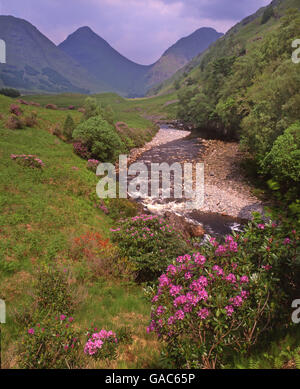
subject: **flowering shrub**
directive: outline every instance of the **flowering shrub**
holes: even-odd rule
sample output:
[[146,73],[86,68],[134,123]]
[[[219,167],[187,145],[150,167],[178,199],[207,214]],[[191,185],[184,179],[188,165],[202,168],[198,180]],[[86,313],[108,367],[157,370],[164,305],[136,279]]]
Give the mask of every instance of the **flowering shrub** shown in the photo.
[[100,162],[98,160],[94,159],[89,159],[87,163],[87,169],[90,170],[94,172],[96,172],[98,166]]
[[22,115],[22,111],[20,107],[19,106],[15,104],[11,104],[10,107],[10,113],[11,113],[17,116],[21,116]]
[[28,329],[21,343],[20,367],[28,369],[66,369],[79,368],[78,352],[80,348],[79,334],[73,327],[73,318],[62,314],[55,317],[47,318]]
[[17,161],[17,163],[23,166],[28,167],[34,168],[38,168],[40,169],[44,167],[45,165],[41,159],[40,159],[35,155],[28,155],[22,154],[24,155],[19,155],[11,154],[11,159]]
[[116,229],[111,230],[113,234],[112,240],[117,243],[120,248],[122,256],[126,257],[134,263],[137,274],[138,281],[151,281],[161,274],[168,264],[172,262],[174,256],[182,254],[186,251],[188,247],[182,236],[177,232],[168,223],[164,218],[154,215],[146,215],[142,214],[131,218],[120,221]]
[[84,348],[84,353],[91,356],[95,359],[104,359],[111,360],[116,359],[117,355],[118,340],[115,333],[111,331],[107,331],[103,329],[99,332],[92,332],[97,331],[96,327],[95,329],[87,332],[87,341]]
[[74,152],[82,158],[84,159],[88,159],[90,157],[90,153],[85,145],[81,142],[76,142],[73,144]]
[[[279,313],[284,305],[285,291],[282,273],[284,259],[287,273],[287,259],[295,260],[298,238],[294,237],[279,238],[282,233],[278,229],[276,239],[268,236],[273,228],[273,235],[278,225],[255,223],[250,225],[243,235],[228,236],[222,245],[213,238],[202,248],[202,252],[178,257],[174,263],[168,266],[166,272],[160,276],[158,289],[152,300],[151,322],[147,331],[155,331],[165,344],[169,356],[177,367],[212,368],[223,366],[227,354],[234,351],[245,352],[255,343],[262,332],[280,321]],[[281,238],[281,246],[277,243]],[[285,282],[291,281],[290,276]]]

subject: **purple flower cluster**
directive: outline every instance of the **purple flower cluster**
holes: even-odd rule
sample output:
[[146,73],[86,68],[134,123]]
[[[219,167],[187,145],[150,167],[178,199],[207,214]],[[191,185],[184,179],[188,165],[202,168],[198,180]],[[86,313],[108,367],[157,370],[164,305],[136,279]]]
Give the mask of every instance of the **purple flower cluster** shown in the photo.
[[[209,263],[207,259],[199,253],[195,253],[191,255],[186,254],[177,258],[175,263],[168,266],[166,272],[159,277],[159,284],[157,293],[152,300],[152,304],[158,304],[157,308],[152,313],[152,319],[147,331],[156,331],[159,335],[164,322],[166,326],[173,326],[179,321],[183,321],[187,314],[194,314],[196,319],[205,320],[210,317],[215,309],[214,292],[215,284],[227,291],[228,296],[223,307],[223,312],[228,318],[232,316],[237,308],[241,307],[250,294],[241,288],[249,283],[249,277],[246,275],[234,274],[233,271],[237,269],[237,264],[228,264],[223,267],[219,265]],[[227,239],[225,244],[232,245],[233,240]]]
[[90,355],[95,355],[103,346],[106,341],[112,341],[116,343],[118,342],[116,335],[113,331],[107,331],[103,329],[99,332],[93,334],[89,339],[85,345],[84,349],[84,353]]
[[82,158],[84,159],[88,159],[90,155],[90,154],[86,146],[80,142],[75,142],[73,145],[74,152]]
[[22,165],[34,168],[43,168],[45,165],[42,160],[35,155],[24,155],[26,154],[19,155],[11,154],[10,158],[16,161]]

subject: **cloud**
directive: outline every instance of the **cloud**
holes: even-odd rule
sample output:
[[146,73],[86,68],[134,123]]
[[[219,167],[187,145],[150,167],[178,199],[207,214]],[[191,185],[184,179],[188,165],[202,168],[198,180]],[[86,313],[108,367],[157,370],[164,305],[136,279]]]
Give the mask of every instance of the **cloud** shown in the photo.
[[237,22],[255,11],[259,8],[268,4],[271,0],[135,0],[25,0],[0,0],[3,14],[8,14],[25,19],[33,24],[43,33],[53,41],[58,44],[78,28],[85,25],[90,26],[94,31],[111,44],[114,48],[127,57],[139,63],[150,64],[157,60],[165,50],[183,36],[187,36],[200,27],[212,27],[221,32],[225,32]]

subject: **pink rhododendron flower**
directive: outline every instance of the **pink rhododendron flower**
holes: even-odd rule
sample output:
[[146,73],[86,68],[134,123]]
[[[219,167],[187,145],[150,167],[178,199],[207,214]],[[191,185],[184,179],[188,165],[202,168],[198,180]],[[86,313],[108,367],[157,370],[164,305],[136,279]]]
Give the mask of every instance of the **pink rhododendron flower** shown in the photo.
[[210,313],[208,309],[206,308],[201,309],[198,313],[198,316],[202,319],[206,319],[208,317]]

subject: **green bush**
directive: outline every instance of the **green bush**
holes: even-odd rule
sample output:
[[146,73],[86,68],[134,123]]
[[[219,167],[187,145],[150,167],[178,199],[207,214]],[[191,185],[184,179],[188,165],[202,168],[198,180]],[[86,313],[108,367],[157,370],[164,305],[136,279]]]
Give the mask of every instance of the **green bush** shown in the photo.
[[159,279],[159,287],[152,299],[153,304],[150,325],[147,331],[155,331],[165,346],[167,357],[176,368],[211,368],[222,367],[234,353],[245,354],[260,338],[264,331],[288,323],[292,324],[290,318],[290,309],[291,293],[299,283],[299,262],[297,265],[297,251],[299,254],[299,237],[291,226],[272,223],[263,223],[257,219],[256,223],[251,223],[242,235],[227,236],[224,243],[220,244],[213,238],[201,248],[201,253],[181,256],[168,267],[166,272]]
[[279,136],[274,143],[272,148],[261,163],[261,166],[263,173],[271,175],[274,179],[280,183],[282,182],[286,183],[293,182],[300,182],[300,122],[297,122],[286,130],[283,135]]
[[67,273],[62,271],[58,269],[55,266],[51,267],[45,266],[37,272],[37,279],[35,285],[35,300],[37,303],[38,310],[44,312],[48,312],[59,313],[63,312],[67,314],[72,313],[73,309],[73,301],[67,277]]
[[1,89],[0,90],[0,94],[5,96],[13,98],[16,98],[22,95],[20,93],[18,90],[10,88],[3,88]]
[[61,314],[56,317],[48,317],[37,323],[27,330],[27,332],[22,341],[20,349],[20,360],[19,364],[21,368],[30,369],[72,369],[80,367],[79,357],[80,341],[79,339],[80,335],[73,327],[73,318]]
[[73,119],[71,115],[67,115],[66,119],[64,123],[63,132],[63,134],[68,141],[70,141],[72,138],[72,134],[75,128],[75,124]]
[[134,265],[137,276],[136,277],[137,281],[153,281],[157,276],[161,274],[168,264],[172,262],[174,256],[183,254],[187,250],[188,246],[183,237],[170,226],[166,220],[155,215],[140,215],[120,221],[117,229],[112,229],[113,235],[112,240],[118,244],[122,256],[128,258]]
[[114,162],[118,156],[122,151],[123,147],[122,143],[118,135],[113,127],[106,121],[100,116],[96,116],[89,119],[79,124],[75,129],[73,133],[73,138],[82,142],[82,144],[86,146],[88,150],[91,154],[91,157],[99,160],[105,162]]

